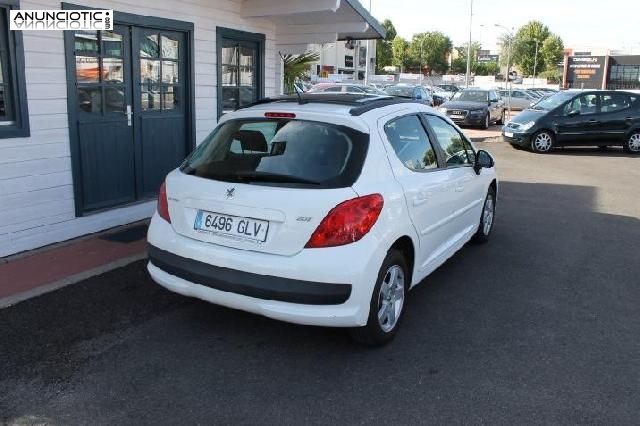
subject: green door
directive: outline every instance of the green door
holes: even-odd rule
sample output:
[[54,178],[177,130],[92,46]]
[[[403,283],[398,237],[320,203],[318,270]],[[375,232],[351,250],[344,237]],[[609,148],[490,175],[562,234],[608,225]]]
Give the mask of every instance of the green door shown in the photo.
[[74,181],[77,210],[79,214],[155,197],[165,175],[180,164],[186,155],[189,144],[189,129],[187,80],[186,33],[131,26],[115,25],[114,31],[78,31],[73,34],[72,60],[68,60],[69,73],[75,81],[75,95],[70,103],[72,122],[72,153],[74,164]]
[[131,77],[131,62],[129,52],[129,31],[127,27],[115,26],[114,31],[77,31],[74,35],[74,59],[72,63],[76,84],[76,120],[78,143],[76,153],[81,176],[80,189],[82,210],[87,211],[99,209],[132,201],[136,199],[133,125],[126,112],[132,102]]

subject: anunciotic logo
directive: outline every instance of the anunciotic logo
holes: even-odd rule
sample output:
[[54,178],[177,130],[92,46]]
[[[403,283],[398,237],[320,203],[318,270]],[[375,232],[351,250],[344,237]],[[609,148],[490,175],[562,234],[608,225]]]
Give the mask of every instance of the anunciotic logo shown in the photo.
[[10,10],[10,30],[109,30],[113,29],[113,10],[93,9],[88,9],[84,10]]

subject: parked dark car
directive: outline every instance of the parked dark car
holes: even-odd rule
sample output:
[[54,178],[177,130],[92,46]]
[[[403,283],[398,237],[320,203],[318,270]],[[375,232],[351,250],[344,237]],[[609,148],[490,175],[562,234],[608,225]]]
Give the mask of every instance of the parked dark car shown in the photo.
[[460,126],[480,126],[486,129],[492,123],[503,124],[504,122],[506,105],[500,96],[497,90],[475,89],[465,89],[456,93],[451,100],[446,102],[440,106],[440,111],[445,114],[453,121]]
[[583,146],[587,145],[603,147],[614,145],[622,145],[626,151],[640,155],[640,95],[628,92],[599,90],[589,91],[570,90],[560,92],[543,99],[530,108],[520,113],[502,128],[503,139],[512,144],[528,148],[535,152],[544,153],[558,146]]
[[438,84],[437,87],[439,87],[448,92],[450,92],[454,93],[459,91],[463,89],[462,88],[456,85],[452,84]]
[[417,85],[401,84],[386,87],[385,90],[386,94],[392,96],[399,97],[416,100],[420,102],[430,106],[434,106],[434,100],[430,94],[421,86]]

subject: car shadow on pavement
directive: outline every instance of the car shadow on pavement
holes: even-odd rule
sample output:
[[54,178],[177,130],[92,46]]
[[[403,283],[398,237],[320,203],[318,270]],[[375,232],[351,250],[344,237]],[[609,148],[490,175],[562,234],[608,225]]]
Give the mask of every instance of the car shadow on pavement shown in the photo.
[[563,147],[555,148],[552,152],[548,153],[552,155],[583,156],[606,157],[617,157],[636,158],[640,158],[640,155],[626,152],[622,147],[614,147],[612,146],[605,149],[601,149],[597,147]]
[[[551,156],[555,155],[566,156],[613,157],[624,158],[640,158],[640,155],[628,153],[621,147],[610,146],[605,149],[601,149],[598,147],[592,147],[584,146],[582,147],[557,147],[548,153],[535,155],[544,155]],[[520,151],[524,151],[534,154],[530,149],[517,145],[511,145],[512,148]]]
[[[640,236],[640,219],[597,212],[596,188],[582,186],[505,182],[499,188],[495,227],[490,241],[482,246],[467,245],[409,293],[401,331],[392,343],[375,351],[354,345],[342,330],[286,324],[174,294],[152,282],[142,261],[0,311],[0,407],[0,421],[38,414],[64,424],[121,423],[134,419],[140,423],[228,423],[381,422],[483,422],[487,423],[539,421],[553,423],[599,422],[633,423],[631,407],[640,406],[640,393],[629,391],[637,388],[640,323],[637,246]],[[597,404],[583,403],[597,397]]]

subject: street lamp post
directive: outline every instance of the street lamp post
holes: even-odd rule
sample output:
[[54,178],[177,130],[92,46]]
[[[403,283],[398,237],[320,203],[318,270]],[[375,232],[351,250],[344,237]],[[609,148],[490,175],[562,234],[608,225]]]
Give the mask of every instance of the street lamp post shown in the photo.
[[509,118],[511,114],[511,103],[510,105],[511,98],[511,94],[510,73],[509,75],[510,67],[511,54],[513,39],[513,32],[514,28],[509,29],[508,27],[496,23],[495,26],[503,29],[507,31],[508,42],[507,45],[507,53],[506,76],[506,86],[508,90],[509,94],[508,110],[508,114]]
[[420,84],[422,85],[424,80],[424,76],[423,71],[424,67],[423,54],[423,47],[425,39],[424,35],[420,42],[420,68]]
[[469,84],[470,76],[471,58],[471,54],[472,32],[473,9],[473,0],[470,0],[470,10],[469,33],[469,40],[467,50],[467,62],[466,67],[465,84],[468,88]]
[[532,40],[536,43],[536,46],[534,60],[534,71],[533,76],[534,80],[536,79],[537,71],[537,60],[538,52],[539,40],[537,39]]

